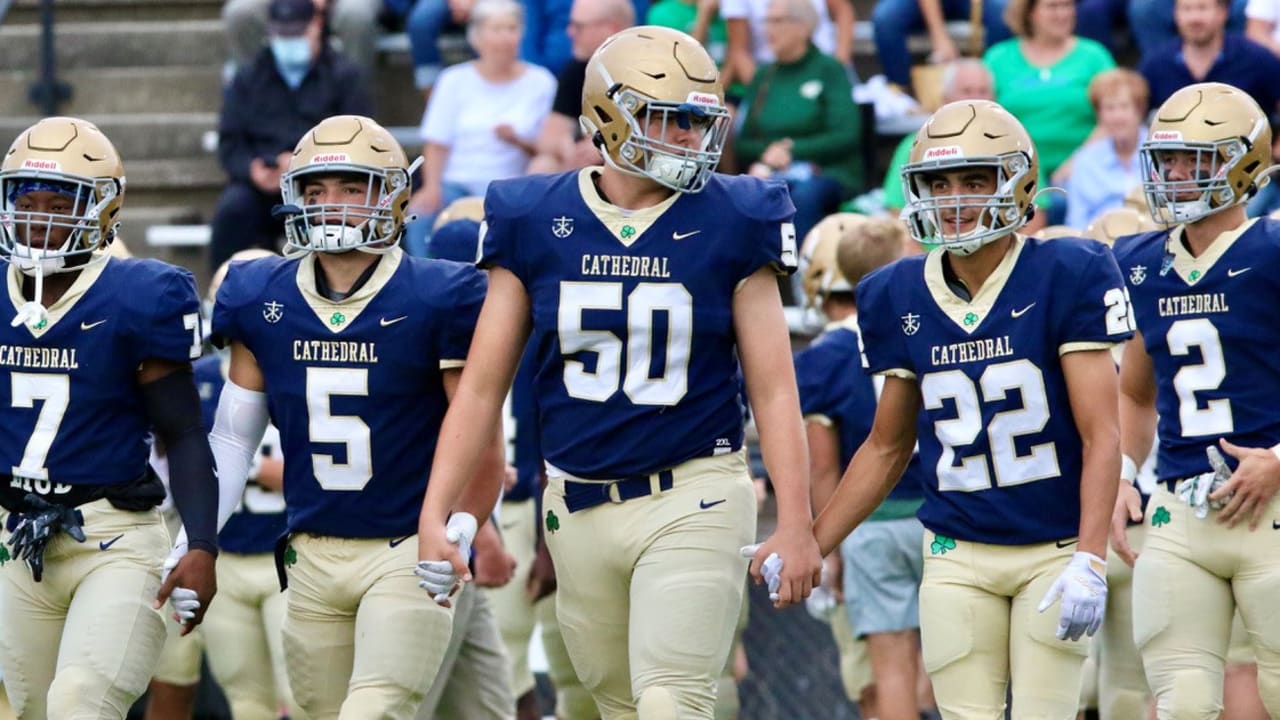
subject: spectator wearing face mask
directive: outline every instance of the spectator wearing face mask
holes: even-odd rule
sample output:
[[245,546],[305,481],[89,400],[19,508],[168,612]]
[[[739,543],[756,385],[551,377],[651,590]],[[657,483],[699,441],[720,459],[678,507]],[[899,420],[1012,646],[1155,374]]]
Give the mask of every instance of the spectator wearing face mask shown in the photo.
[[272,0],[269,9],[269,46],[262,49],[251,63],[239,69],[225,92],[219,123],[219,159],[230,180],[215,209],[212,224],[210,267],[218,267],[234,253],[253,246],[274,250],[283,223],[271,216],[272,207],[280,202],[280,176],[288,168],[294,146],[305,132],[329,116],[343,114],[372,116],[373,104],[358,67],[324,43],[324,17],[309,0]]

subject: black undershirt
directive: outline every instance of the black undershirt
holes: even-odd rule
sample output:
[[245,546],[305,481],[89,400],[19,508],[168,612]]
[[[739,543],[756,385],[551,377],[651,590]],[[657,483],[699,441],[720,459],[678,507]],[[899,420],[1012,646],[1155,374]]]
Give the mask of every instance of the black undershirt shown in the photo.
[[314,266],[315,281],[317,292],[326,299],[335,302],[342,302],[360,290],[369,280],[381,262],[381,256],[377,256],[374,263],[364,270],[349,290],[345,292],[337,292],[330,288],[320,263],[316,262]]

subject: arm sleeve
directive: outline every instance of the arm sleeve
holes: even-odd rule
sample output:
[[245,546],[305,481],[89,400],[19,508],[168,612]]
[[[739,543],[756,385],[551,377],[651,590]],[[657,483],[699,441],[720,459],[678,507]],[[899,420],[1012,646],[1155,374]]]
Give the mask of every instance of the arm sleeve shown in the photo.
[[827,381],[828,358],[820,341],[795,355],[795,369],[802,416],[818,415],[834,419],[835,409],[827,391],[830,385]]
[[[1063,303],[1066,311],[1061,318],[1059,341],[1059,352],[1064,353],[1076,350],[1100,349],[1129,339],[1133,334],[1132,310],[1125,284],[1113,255],[1101,244],[1090,241],[1081,241],[1092,251],[1092,255],[1083,265],[1084,271],[1079,273],[1075,290]],[[1082,264],[1072,263],[1076,268]]]
[[[794,223],[795,209],[785,184],[776,180],[760,181],[750,177],[743,180],[758,184],[759,191],[749,194],[754,196],[754,200],[748,200],[750,208],[741,208],[749,212],[750,233],[757,239],[751,252],[742,254],[746,263],[739,272],[739,279],[745,279],[761,267],[770,266],[780,275],[790,275],[797,269],[798,255],[796,232]],[[740,193],[736,198],[742,201]]]
[[903,377],[915,378],[915,370],[902,338],[905,331],[899,324],[908,322],[906,318],[900,317],[893,305],[891,296],[892,270],[891,266],[873,272],[861,281],[856,289],[861,356],[864,370],[872,374],[892,374]]
[[528,279],[523,259],[518,252],[517,218],[510,217],[509,213],[503,212],[503,204],[496,195],[494,187],[501,183],[491,183],[486,194],[485,205],[485,218],[480,230],[480,250],[478,266],[482,268],[501,267],[514,273],[527,287]]
[[134,327],[134,345],[137,360],[157,359],[184,363],[198,358],[202,350],[201,317],[193,277],[189,272],[174,268],[160,279],[165,284],[159,295],[148,299],[155,306],[142,310],[150,313],[145,323]]
[[236,289],[240,284],[240,274],[237,269],[238,263],[232,263],[229,267],[224,280],[217,293],[211,319],[211,339],[214,344],[221,347],[232,341],[245,342],[244,335],[238,321],[239,312],[236,299],[239,295]]
[[251,119],[247,110],[247,101],[244,74],[248,67],[232,80],[224,93],[219,122],[218,154],[220,163],[232,181],[250,182],[249,167],[255,153],[249,139],[249,129],[251,125]]
[[140,387],[149,418],[156,434],[165,444],[168,461],[171,493],[187,532],[190,547],[217,554],[218,504],[218,481],[215,476],[213,455],[204,433],[199,398],[189,366]]
[[218,472],[217,528],[219,532],[239,507],[249,475],[268,424],[267,402],[265,393],[247,390],[228,380],[224,385],[215,415],[214,427],[207,437]]
[[823,130],[811,136],[794,138],[792,157],[818,164],[843,162],[847,156],[858,152],[861,115],[852,98],[852,87],[847,75],[837,61],[824,57],[822,79]]

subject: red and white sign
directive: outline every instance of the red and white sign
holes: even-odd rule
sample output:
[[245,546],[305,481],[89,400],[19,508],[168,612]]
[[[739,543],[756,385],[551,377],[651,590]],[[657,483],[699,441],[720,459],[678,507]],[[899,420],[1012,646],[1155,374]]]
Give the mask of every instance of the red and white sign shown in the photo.
[[959,158],[964,156],[963,149],[957,145],[943,146],[926,149],[922,160],[934,160],[954,158]]
[[53,160],[47,160],[25,159],[22,165],[23,169],[28,169],[54,171],[61,171],[60,163]]

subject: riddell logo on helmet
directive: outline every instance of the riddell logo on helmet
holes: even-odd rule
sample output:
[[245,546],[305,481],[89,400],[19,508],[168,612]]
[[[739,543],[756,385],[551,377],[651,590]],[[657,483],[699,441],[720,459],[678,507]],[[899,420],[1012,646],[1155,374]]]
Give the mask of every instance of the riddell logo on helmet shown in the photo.
[[349,155],[341,153],[330,153],[328,154],[313,155],[312,162],[315,163],[349,162]]
[[923,160],[932,160],[952,158],[963,157],[963,149],[959,146],[951,145],[953,146],[944,146],[927,149],[924,154]]
[[1154,141],[1180,141],[1184,138],[1180,131],[1171,131],[1165,130],[1163,131],[1155,131],[1151,132],[1151,139]]
[[690,93],[685,102],[692,104],[708,106],[715,106],[719,104],[719,99],[714,95],[703,93],[695,92]]
[[60,171],[60,164],[52,160],[41,160],[27,159],[23,161],[22,168],[27,169]]

